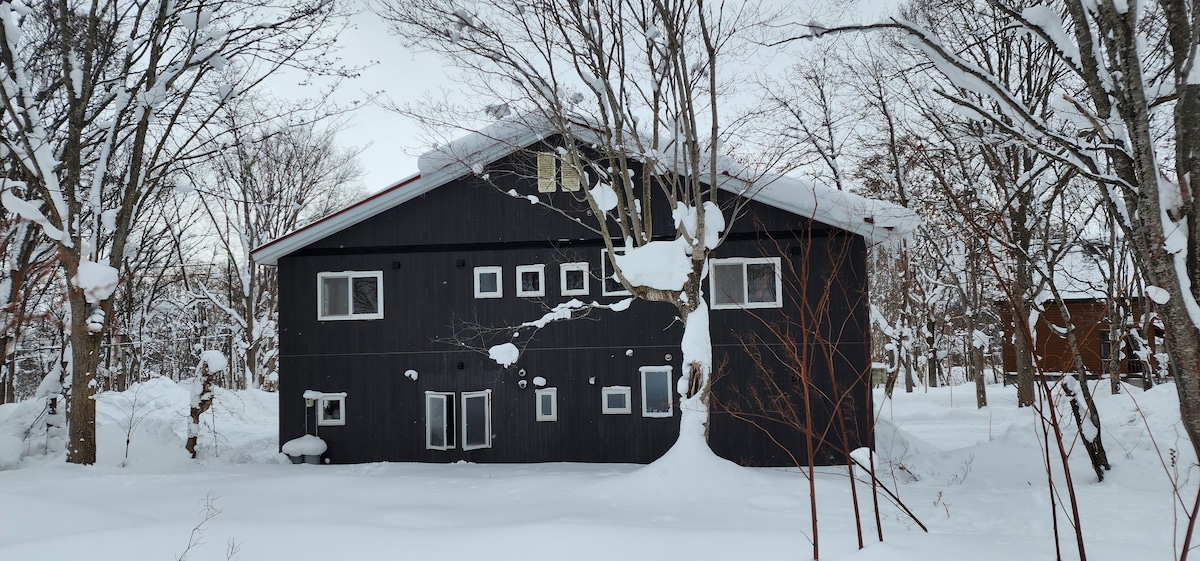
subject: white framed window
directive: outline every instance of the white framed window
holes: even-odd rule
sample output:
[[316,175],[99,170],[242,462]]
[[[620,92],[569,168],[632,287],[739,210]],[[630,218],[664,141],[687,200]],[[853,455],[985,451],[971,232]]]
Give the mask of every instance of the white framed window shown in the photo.
[[474,294],[475,298],[503,298],[503,267],[495,266],[474,267]]
[[641,375],[642,417],[671,417],[673,413],[672,370],[670,366],[644,366],[639,369]]
[[631,409],[630,399],[631,393],[631,388],[627,386],[608,386],[602,388],[602,414],[631,414]]
[[344,393],[327,393],[322,395],[316,400],[317,416],[317,426],[341,426],[345,425],[345,400],[346,394]]
[[536,421],[557,421],[557,388],[541,388],[535,390],[536,410]]
[[462,406],[461,410],[462,448],[465,451],[484,448],[490,448],[492,439],[491,431],[490,390],[473,392],[463,392],[461,396]]
[[317,298],[318,320],[350,320],[379,319],[383,318],[383,271],[344,271],[342,272],[321,272],[317,274]]
[[[630,294],[619,281],[613,277],[612,267],[610,262],[607,248],[601,249],[601,267],[602,289],[602,295],[607,296],[624,296]],[[614,248],[615,255],[622,256],[625,254],[624,248]]]
[[534,264],[532,265],[521,265],[516,267],[516,292],[518,297],[538,297],[545,296],[545,264]]
[[560,264],[560,288],[562,296],[590,295],[590,288],[589,265],[587,262],[576,262],[574,263],[564,263]]
[[710,266],[711,309],[721,309],[778,308],[782,306],[782,278],[780,273],[781,261],[777,256],[767,258],[741,258],[711,259]]
[[455,448],[454,419],[454,394],[450,392],[440,392],[426,391],[426,448],[436,450],[448,450]]

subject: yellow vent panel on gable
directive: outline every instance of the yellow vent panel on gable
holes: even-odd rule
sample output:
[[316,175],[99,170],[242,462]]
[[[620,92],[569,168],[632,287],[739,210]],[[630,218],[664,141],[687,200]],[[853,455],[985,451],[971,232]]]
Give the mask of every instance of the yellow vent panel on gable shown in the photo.
[[580,186],[580,175],[577,167],[575,164],[576,160],[572,155],[568,154],[563,156],[561,171],[561,183],[565,191],[578,191]]
[[538,191],[542,193],[549,193],[555,191],[556,179],[556,157],[550,153],[537,153],[537,160]]

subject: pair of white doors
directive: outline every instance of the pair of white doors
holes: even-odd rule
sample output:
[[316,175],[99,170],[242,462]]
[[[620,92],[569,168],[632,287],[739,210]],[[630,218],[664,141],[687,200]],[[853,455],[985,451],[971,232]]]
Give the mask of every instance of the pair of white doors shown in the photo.
[[451,450],[457,447],[456,442],[461,442],[461,449],[465,451],[491,447],[492,436],[491,419],[491,390],[468,392],[426,392],[426,448],[434,450]]

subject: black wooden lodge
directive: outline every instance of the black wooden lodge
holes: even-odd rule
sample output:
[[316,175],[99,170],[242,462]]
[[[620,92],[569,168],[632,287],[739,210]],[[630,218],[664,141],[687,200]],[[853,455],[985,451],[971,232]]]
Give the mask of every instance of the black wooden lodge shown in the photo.
[[[257,263],[279,267],[279,442],[314,433],[328,442],[327,460],[336,463],[384,461],[453,462],[650,462],[662,455],[678,437],[681,326],[671,305],[636,301],[622,312],[599,310],[582,319],[553,323],[540,330],[518,330],[524,348],[517,362],[505,368],[484,353],[451,343],[470,325],[502,327],[542,317],[548,308],[571,299],[612,304],[624,298],[599,239],[573,220],[527,199],[534,196],[586,221],[586,203],[576,203],[579,179],[557,165],[557,137],[532,127],[505,122],[421,157],[420,173],[252,252]],[[816,451],[817,463],[844,463],[843,445],[865,444],[870,427],[869,342],[866,245],[911,229],[916,220],[905,209],[780,176],[764,187],[757,184],[711,263],[707,283],[714,353],[713,409],[708,440],[716,454],[746,465],[776,466],[808,461],[803,435],[795,426],[805,418],[794,368],[774,358],[784,346],[767,326],[787,326],[810,377],[815,437],[827,443]],[[729,202],[747,185],[730,174],[722,174]],[[813,329],[801,329],[795,318],[811,314],[820,302]],[[828,402],[834,394],[842,405],[836,423]],[[661,220],[665,239],[675,233],[669,220]]]

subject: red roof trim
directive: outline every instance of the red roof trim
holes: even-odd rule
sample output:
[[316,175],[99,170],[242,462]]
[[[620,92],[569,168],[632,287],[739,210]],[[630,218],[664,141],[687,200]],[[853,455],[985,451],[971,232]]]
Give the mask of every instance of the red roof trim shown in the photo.
[[291,238],[334,218],[357,208],[368,204],[380,197],[414,182],[420,179],[421,175],[417,174],[399,182],[374,194],[368,196],[332,214],[326,216],[303,227],[252,250],[252,254],[257,253]]

